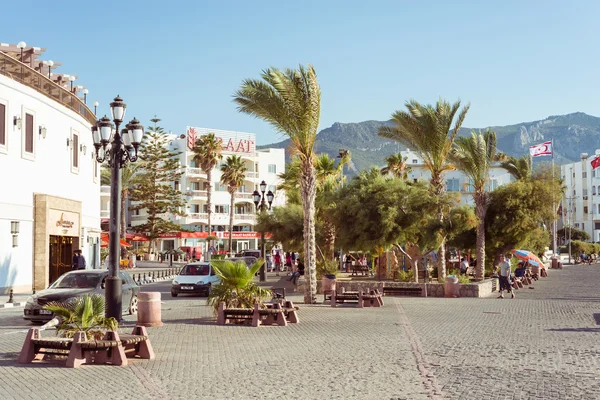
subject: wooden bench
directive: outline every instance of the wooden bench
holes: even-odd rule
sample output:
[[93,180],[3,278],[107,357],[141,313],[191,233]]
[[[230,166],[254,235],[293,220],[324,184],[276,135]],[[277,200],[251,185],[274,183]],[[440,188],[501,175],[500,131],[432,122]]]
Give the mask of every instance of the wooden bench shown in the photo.
[[358,264],[359,265],[352,265],[352,271],[351,275],[355,275],[358,276],[359,271],[363,276],[366,275],[368,276],[370,272],[370,270],[368,266],[366,266]]
[[27,335],[17,363],[30,363],[35,360],[43,360],[47,355],[62,356],[67,356],[66,366],[70,368],[76,368],[87,362],[99,364],[109,363],[113,365],[128,366],[126,351],[133,357],[137,356],[147,359],[154,359],[154,353],[145,327],[136,326],[131,335],[125,335],[121,338],[116,331],[107,331],[101,340],[87,340],[84,332],[76,332],[73,338],[42,338],[38,327],[30,329]]
[[283,306],[279,302],[267,305],[266,309],[261,307],[263,306],[257,302],[253,308],[225,308],[225,303],[220,301],[219,305],[217,319],[217,325],[225,325],[228,323],[239,322],[252,325],[253,327],[257,327],[261,325],[271,325],[275,324],[281,326],[287,326],[287,322],[294,323],[298,323],[298,318],[297,313],[298,307],[295,307],[291,301],[285,301]]
[[418,296],[418,297],[422,296],[422,287],[391,287],[383,286],[383,295],[410,296]]
[[383,303],[382,295],[377,288],[368,292],[370,293],[365,293],[361,290],[357,292],[355,291],[350,291],[346,292],[342,287],[342,291],[338,293],[336,290],[332,291],[331,298],[331,306],[336,307],[338,303],[343,304],[346,302],[357,302],[357,308],[370,307],[381,307]]

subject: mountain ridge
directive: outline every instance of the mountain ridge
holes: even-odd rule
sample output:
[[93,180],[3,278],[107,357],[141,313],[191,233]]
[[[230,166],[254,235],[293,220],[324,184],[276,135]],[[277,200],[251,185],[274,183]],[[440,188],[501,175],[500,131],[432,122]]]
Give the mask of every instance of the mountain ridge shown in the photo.
[[[508,155],[518,157],[527,154],[529,146],[546,141],[554,140],[555,161],[558,165],[579,160],[581,153],[588,153],[592,155],[596,149],[600,147],[600,118],[581,112],[575,112],[563,115],[552,115],[544,119],[503,126],[493,126],[482,128],[461,128],[459,135],[464,136],[469,134],[473,130],[477,131],[488,129],[494,130],[497,134],[499,150]],[[356,175],[359,171],[373,167],[380,167],[386,164],[384,158],[407,147],[394,141],[377,136],[377,132],[380,126],[393,124],[392,121],[386,121],[366,120],[368,121],[345,123],[335,122],[331,127],[325,128],[318,132],[315,147],[317,153],[327,153],[331,157],[336,157],[341,149],[348,149],[352,152],[351,175]],[[291,141],[287,139],[280,142],[259,146],[259,148],[288,148]]]

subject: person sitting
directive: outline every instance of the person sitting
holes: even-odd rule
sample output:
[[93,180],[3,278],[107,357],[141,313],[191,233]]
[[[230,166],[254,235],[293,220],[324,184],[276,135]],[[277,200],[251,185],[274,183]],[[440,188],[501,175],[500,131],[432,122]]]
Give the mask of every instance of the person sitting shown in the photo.
[[297,282],[298,278],[302,275],[304,275],[305,266],[304,265],[299,259],[297,265],[297,270],[293,273],[289,280],[295,285],[297,284]]
[[469,267],[469,263],[465,257],[463,257],[459,266],[459,267],[461,274],[466,274]]

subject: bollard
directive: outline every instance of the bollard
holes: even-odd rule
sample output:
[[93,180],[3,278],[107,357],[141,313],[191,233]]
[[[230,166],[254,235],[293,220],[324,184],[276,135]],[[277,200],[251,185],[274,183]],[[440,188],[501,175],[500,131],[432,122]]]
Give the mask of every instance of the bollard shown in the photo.
[[152,271],[152,281],[156,280],[155,279],[155,273],[156,272]]
[[144,273],[143,280],[144,283],[148,282],[147,281],[146,277],[146,273]]
[[13,289],[11,288],[9,292],[9,298],[7,302],[8,303],[14,303],[13,296]]
[[138,285],[141,285],[141,273],[138,273],[137,282]]
[[138,304],[137,325],[151,327],[162,326],[163,324],[161,320],[161,292],[140,292],[138,295]]

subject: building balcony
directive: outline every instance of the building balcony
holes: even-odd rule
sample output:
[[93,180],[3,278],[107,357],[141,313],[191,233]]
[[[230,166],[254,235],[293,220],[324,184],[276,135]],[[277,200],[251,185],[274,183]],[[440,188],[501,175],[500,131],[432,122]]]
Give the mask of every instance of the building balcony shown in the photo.
[[236,192],[235,195],[235,199],[246,199],[253,200],[253,193],[241,192]]
[[96,123],[96,116],[78,96],[49,79],[47,75],[39,72],[33,69],[28,65],[19,61],[3,52],[0,52],[0,74],[5,76],[33,89],[77,113],[92,125]]
[[256,221],[256,215],[254,214],[234,214],[234,221],[237,220],[237,221],[254,222]]
[[187,175],[191,177],[205,178],[206,180],[206,174],[201,168],[193,167],[188,167],[186,170]]
[[108,210],[101,210],[100,213],[100,217],[103,218],[110,218],[110,211]]
[[191,197],[192,200],[198,199],[202,199],[207,198],[208,192],[205,190],[191,190],[187,192],[186,191],[185,195]]
[[143,221],[147,219],[147,216],[143,215],[131,215],[130,219],[132,220],[130,221]]
[[245,173],[245,177],[248,178],[258,178],[258,172],[248,172],[248,171]]

